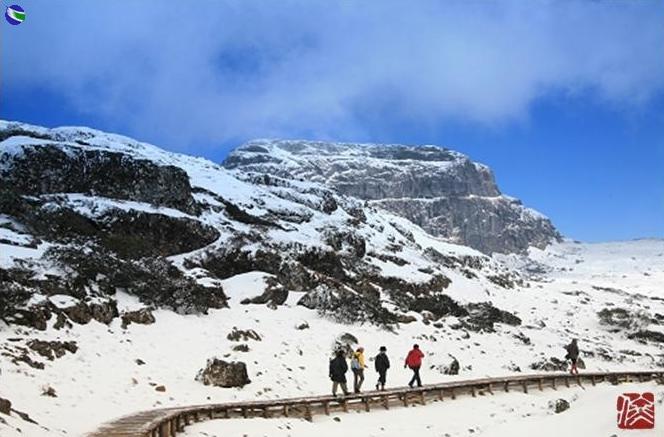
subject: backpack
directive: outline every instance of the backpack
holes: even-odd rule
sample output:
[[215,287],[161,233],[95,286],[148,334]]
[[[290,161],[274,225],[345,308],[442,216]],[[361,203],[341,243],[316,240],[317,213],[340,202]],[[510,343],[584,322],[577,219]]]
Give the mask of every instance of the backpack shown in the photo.
[[361,368],[359,360],[357,357],[353,357],[351,361],[351,369],[356,370],[360,369]]

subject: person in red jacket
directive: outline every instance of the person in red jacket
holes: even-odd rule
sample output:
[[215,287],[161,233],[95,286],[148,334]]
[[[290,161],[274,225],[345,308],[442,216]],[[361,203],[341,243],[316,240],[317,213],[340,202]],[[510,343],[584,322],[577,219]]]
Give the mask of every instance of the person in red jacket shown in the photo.
[[422,359],[424,355],[420,349],[418,344],[415,344],[412,349],[408,354],[405,361],[404,368],[409,367],[413,372],[413,376],[411,380],[408,385],[412,388],[414,383],[417,382],[418,387],[421,387],[422,385],[419,373],[420,368],[422,363]]

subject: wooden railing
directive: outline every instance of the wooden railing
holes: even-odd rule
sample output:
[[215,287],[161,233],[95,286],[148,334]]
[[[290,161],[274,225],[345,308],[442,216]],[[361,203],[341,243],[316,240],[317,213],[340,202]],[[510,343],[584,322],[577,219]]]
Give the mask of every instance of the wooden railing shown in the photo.
[[191,423],[206,420],[226,418],[273,417],[303,417],[310,421],[314,414],[329,414],[334,411],[362,410],[369,411],[373,408],[388,409],[393,406],[401,405],[406,406],[415,403],[423,405],[431,401],[441,401],[463,395],[493,394],[497,391],[519,390],[527,393],[529,389],[543,390],[547,388],[567,387],[586,384],[595,385],[602,382],[609,382],[616,384],[623,382],[642,382],[655,380],[659,383],[664,383],[664,370],[657,371],[608,372],[583,373],[579,375],[560,373],[537,374],[455,381],[423,386],[419,388],[398,388],[381,391],[374,391],[348,395],[344,397],[320,396],[201,405],[167,408],[142,412],[123,417],[103,425],[87,437],[173,437]]

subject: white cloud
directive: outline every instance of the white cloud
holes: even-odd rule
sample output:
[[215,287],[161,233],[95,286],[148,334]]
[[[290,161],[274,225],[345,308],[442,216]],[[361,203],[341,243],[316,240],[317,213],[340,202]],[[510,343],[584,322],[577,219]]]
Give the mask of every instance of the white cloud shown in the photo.
[[4,86],[41,86],[62,93],[81,109],[127,127],[129,131],[183,146],[194,141],[214,143],[256,136],[305,136],[332,137],[363,132],[357,111],[384,111],[428,123],[451,118],[485,125],[521,119],[535,100],[552,93],[588,94],[621,108],[644,104],[664,87],[664,2],[644,0],[556,1],[533,0],[417,2],[309,1],[252,2],[230,1],[165,2],[161,1],[112,2],[67,1],[30,4],[27,23],[3,33]]

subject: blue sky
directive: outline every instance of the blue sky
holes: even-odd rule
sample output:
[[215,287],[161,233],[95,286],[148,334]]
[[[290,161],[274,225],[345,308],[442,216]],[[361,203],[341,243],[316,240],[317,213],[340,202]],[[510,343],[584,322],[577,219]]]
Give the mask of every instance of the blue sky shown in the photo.
[[121,133],[173,150],[222,160],[230,149],[248,139],[270,137],[444,145],[493,167],[502,191],[547,214],[565,235],[586,242],[664,236],[664,2],[649,0],[464,0],[399,2],[321,1],[116,1],[112,2],[15,0],[27,10],[27,20],[17,27],[1,22],[0,117],[49,126],[84,125]]

